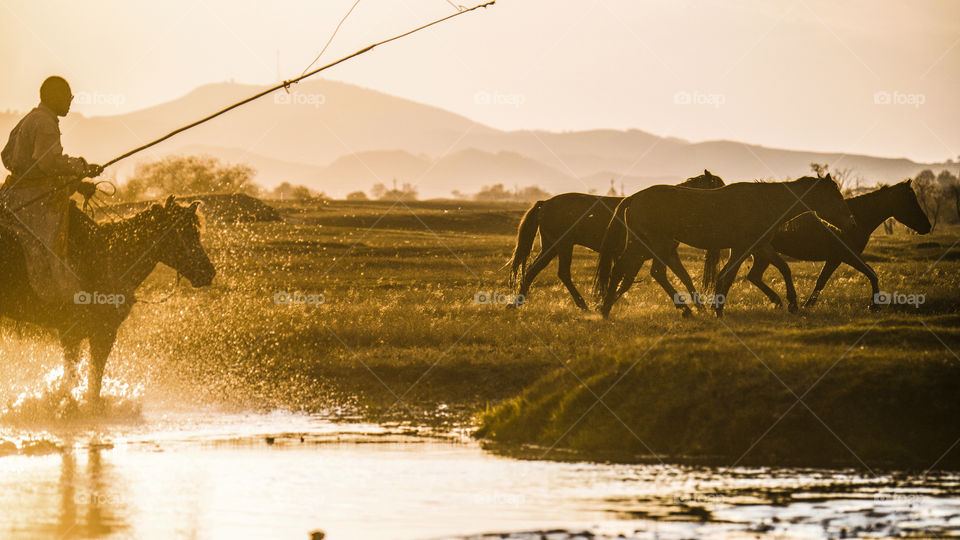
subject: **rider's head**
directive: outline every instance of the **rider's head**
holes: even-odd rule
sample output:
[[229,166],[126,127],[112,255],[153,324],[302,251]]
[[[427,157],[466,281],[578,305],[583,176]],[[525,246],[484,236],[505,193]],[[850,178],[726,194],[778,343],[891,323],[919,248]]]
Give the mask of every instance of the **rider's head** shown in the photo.
[[40,97],[41,103],[46,105],[52,109],[58,116],[64,116],[69,112],[70,106],[73,96],[69,85],[66,80],[58,76],[50,76],[42,84],[40,90]]

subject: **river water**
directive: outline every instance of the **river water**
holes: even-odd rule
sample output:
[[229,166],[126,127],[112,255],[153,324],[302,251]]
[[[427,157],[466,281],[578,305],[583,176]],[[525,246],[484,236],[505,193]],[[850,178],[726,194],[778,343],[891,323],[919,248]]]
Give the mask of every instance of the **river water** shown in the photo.
[[487,452],[464,433],[426,433],[403,427],[336,421],[328,417],[289,413],[241,414],[191,410],[187,411],[145,411],[123,421],[88,421],[50,426],[0,425],[0,505],[0,538],[307,538],[321,530],[327,539],[588,538],[616,537],[669,539],[705,536],[834,538],[860,536],[960,534],[960,476],[953,474],[872,474],[857,471],[690,467],[665,464],[633,465],[515,459]]

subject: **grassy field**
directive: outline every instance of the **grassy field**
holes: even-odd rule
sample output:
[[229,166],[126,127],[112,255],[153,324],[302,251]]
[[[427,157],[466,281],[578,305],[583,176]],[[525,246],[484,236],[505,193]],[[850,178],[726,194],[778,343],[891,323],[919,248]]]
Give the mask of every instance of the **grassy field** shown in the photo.
[[[192,289],[185,284],[166,302],[136,306],[108,366],[107,377],[142,387],[149,400],[215,404],[227,407],[326,411],[383,421],[476,423],[485,439],[538,454],[560,456],[565,449],[596,459],[690,459],[724,463],[778,463],[929,467],[960,465],[960,449],[951,446],[960,438],[960,359],[952,350],[960,350],[960,254],[956,229],[921,237],[903,234],[876,236],[866,252],[886,291],[926,296],[920,306],[889,306],[879,313],[866,311],[869,283],[849,267],[839,269],[815,308],[795,316],[772,308],[760,292],[741,280],[734,284],[722,322],[706,312],[684,321],[643,269],[640,281],[614,309],[611,320],[576,310],[551,265],[534,285],[526,305],[518,310],[476,301],[478,293],[511,293],[503,266],[512,251],[515,229],[526,206],[449,202],[279,204],[286,222],[207,226],[205,242],[219,273],[212,288]],[[586,296],[596,260],[592,252],[577,247],[572,275]],[[24,386],[58,363],[50,347],[43,359],[6,376]],[[159,298],[172,287],[173,272],[155,271],[139,297]],[[791,263],[801,298],[811,291],[819,264]],[[682,257],[695,278],[701,271],[701,252],[685,248]],[[304,303],[276,303],[282,293],[301,293]],[[778,274],[766,273],[775,290],[784,290]]]

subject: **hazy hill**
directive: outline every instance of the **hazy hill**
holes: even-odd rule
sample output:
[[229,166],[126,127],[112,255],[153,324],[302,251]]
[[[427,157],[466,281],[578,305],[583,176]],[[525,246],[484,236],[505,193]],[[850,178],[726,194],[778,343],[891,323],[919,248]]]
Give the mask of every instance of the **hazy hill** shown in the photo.
[[502,183],[508,186],[545,185],[555,186],[554,191],[584,190],[584,186],[577,178],[552,168],[536,160],[511,152],[493,153],[475,149],[466,149],[447,154],[435,160],[423,154],[418,156],[402,151],[372,151],[344,156],[318,171],[329,191],[340,191],[364,188],[381,182],[390,187],[395,178],[399,184],[406,182],[415,183],[422,194],[449,196],[452,190],[473,191],[484,185]]
[[[123,179],[137,162],[176,152],[206,153],[230,161],[246,161],[259,171],[258,181],[270,187],[284,181],[304,184],[336,196],[380,182],[417,182],[422,197],[448,196],[453,189],[471,193],[484,185],[503,183],[509,187],[537,184],[551,192],[594,189],[605,193],[613,176],[630,191],[655,183],[679,181],[706,168],[730,181],[806,175],[811,161],[833,163],[852,168],[870,182],[895,182],[928,167],[939,168],[944,164],[922,164],[903,159],[784,150],[727,141],[690,142],[674,138],[664,138],[638,130],[596,130],[558,133],[541,131],[501,131],[444,110],[345,83],[319,79],[303,83],[244,106],[202,126],[186,132],[118,166],[113,172]],[[260,87],[230,83],[208,84],[170,102],[119,116],[87,117],[73,114],[62,121],[66,150],[101,162],[259,91]],[[17,120],[18,114],[0,113],[0,132],[7,133]]]

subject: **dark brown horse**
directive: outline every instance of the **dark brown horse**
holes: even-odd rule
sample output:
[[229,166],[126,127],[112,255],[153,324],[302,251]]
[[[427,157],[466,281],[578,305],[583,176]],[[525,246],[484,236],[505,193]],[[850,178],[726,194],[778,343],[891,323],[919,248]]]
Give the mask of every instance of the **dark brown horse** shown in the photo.
[[86,338],[90,348],[90,371],[88,381],[88,401],[98,405],[105,364],[114,344],[119,327],[131,311],[135,291],[160,262],[180,272],[196,287],[210,285],[216,273],[200,242],[200,224],[197,214],[198,202],[186,207],[176,204],[172,195],[163,206],[156,204],[136,215],[118,222],[99,225],[76,208],[71,206],[68,253],[86,290],[78,291],[72,303],[53,305],[43,303],[29,284],[23,249],[13,232],[0,226],[0,315],[31,323],[56,331],[64,351],[65,376],[63,388],[68,389],[74,385],[81,344]]
[[[860,257],[874,230],[882,223],[892,217],[918,233],[925,234],[931,230],[931,224],[919,203],[909,180],[892,186],[882,187],[872,192],[846,199],[847,204],[856,222],[855,226],[842,231],[812,213],[803,214],[784,224],[775,234],[772,241],[773,248],[779,253],[799,260],[814,261],[825,261],[814,289],[803,307],[813,306],[833,273],[841,263],[845,263],[864,274],[870,282],[872,290],[870,305],[871,309],[877,309],[878,280],[876,272]],[[780,297],[763,282],[762,275],[771,262],[762,258],[756,257],[747,278],[767,295],[776,306],[781,304]]]
[[[509,263],[511,267],[511,283],[519,286],[517,295],[521,298],[528,298],[528,291],[534,279],[553,259],[558,257],[558,277],[570,293],[577,306],[586,311],[587,305],[573,283],[570,270],[574,246],[581,245],[599,253],[603,237],[615,209],[624,197],[602,196],[579,193],[565,193],[535,203],[524,215],[519,226],[515,250]],[[704,169],[704,174],[684,181],[681,186],[700,189],[718,188],[724,185],[723,180]],[[719,264],[720,251],[708,251],[704,262],[703,288],[712,287]],[[528,268],[526,264],[538,231],[541,239],[541,252]],[[620,295],[632,285],[632,278],[624,281],[619,290]]]
[[677,253],[678,243],[682,242],[701,249],[731,249],[731,257],[719,273],[714,306],[717,316],[721,318],[727,294],[741,264],[752,254],[759,254],[772,262],[781,272],[787,285],[787,296],[791,312],[798,309],[789,267],[773,249],[771,242],[776,229],[785,222],[805,212],[813,210],[835,225],[846,229],[855,223],[837,185],[829,175],[824,178],[805,177],[791,182],[744,182],[710,190],[698,190],[675,186],[654,186],[627,197],[618,207],[605,235],[595,282],[595,293],[602,299],[601,312],[606,317],[616,299],[616,284],[625,276],[636,270],[648,259],[653,259],[651,274],[686,317],[691,313],[686,301],[672,286],[666,276],[667,267],[680,278],[698,309],[703,303]]

